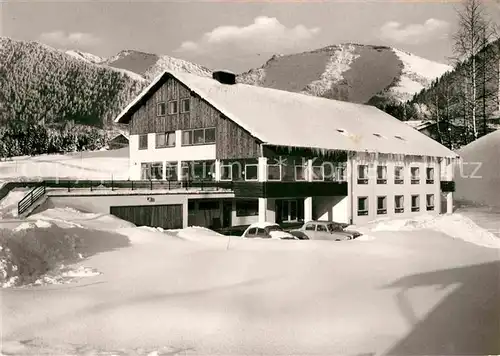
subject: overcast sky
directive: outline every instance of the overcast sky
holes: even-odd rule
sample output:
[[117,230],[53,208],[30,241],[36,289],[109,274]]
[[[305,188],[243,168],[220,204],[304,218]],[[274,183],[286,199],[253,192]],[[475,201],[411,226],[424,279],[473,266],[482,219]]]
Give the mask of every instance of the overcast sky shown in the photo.
[[[452,47],[450,36],[455,31],[457,2],[424,0],[417,1],[371,0],[330,1],[326,0],[304,1],[297,0],[237,1],[139,1],[84,1],[58,1],[46,2],[36,1],[10,2],[1,4],[0,35],[23,40],[36,40],[58,48],[78,49],[106,57],[111,56],[124,49],[131,49],[168,55],[196,62],[214,69],[228,69],[240,72],[261,65],[274,53],[291,53],[314,49],[333,44],[349,42],[392,46],[440,62],[447,63]],[[495,20],[500,20],[500,8],[490,0],[486,5],[488,14]]]

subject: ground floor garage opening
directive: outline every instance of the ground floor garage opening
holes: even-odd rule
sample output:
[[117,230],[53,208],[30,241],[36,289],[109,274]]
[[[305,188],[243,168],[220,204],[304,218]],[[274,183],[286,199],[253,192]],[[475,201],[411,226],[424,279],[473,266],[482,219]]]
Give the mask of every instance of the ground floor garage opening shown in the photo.
[[131,222],[138,226],[143,226],[160,227],[166,229],[177,229],[183,227],[183,208],[182,204],[173,204],[169,205],[158,205],[136,206],[110,206],[110,213],[121,219]]

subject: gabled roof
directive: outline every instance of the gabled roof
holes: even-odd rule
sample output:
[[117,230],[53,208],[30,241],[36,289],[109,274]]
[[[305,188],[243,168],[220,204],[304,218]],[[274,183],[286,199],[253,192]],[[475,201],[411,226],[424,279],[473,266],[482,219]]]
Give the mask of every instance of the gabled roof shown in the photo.
[[269,145],[366,152],[442,157],[457,157],[454,152],[399,120],[372,106],[357,104],[273,89],[243,84],[225,85],[211,78],[176,72],[165,72],[159,76],[132,102],[120,114],[114,121],[125,123],[129,121],[131,116],[156,89],[170,76],[174,77],[226,116],[263,142]]

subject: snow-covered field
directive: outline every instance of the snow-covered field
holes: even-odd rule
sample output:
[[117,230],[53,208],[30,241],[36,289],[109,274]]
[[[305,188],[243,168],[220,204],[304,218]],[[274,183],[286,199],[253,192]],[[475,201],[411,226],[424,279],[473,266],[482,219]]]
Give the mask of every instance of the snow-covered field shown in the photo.
[[87,179],[101,179],[105,180],[116,179],[129,179],[129,167],[128,148],[116,150],[73,153],[62,155],[57,154],[51,155],[44,155],[29,157],[16,157],[9,161],[4,161],[0,162],[0,181],[42,178],[57,178],[61,179],[70,178],[86,180]]
[[[173,231],[134,226],[108,215],[82,213],[68,208],[55,208],[32,216],[21,228],[42,228],[50,223],[69,229],[77,226],[99,236],[111,231],[126,236],[131,242],[130,247],[97,254],[57,274],[41,280],[38,286],[1,290],[3,348],[19,354],[84,355],[204,355],[293,354],[297,355],[368,354],[435,354],[497,354],[500,312],[498,282],[498,250],[478,246],[471,231],[481,231],[460,216],[432,220],[428,218],[398,222],[379,221],[365,227],[363,239],[341,242],[244,239],[219,235],[206,229],[194,227]],[[441,233],[446,228],[454,237]],[[51,277],[59,284],[49,285]]]

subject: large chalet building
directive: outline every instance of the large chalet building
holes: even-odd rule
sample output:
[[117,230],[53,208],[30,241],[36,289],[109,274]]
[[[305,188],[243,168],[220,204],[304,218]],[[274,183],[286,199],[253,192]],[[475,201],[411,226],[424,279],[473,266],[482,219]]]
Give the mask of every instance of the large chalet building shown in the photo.
[[362,223],[380,217],[405,217],[424,213],[439,214],[443,206],[448,211],[452,210],[453,173],[452,164],[457,155],[442,145],[375,107],[321,98],[295,93],[237,83],[234,74],[224,71],[214,72],[213,78],[166,71],[157,78],[115,118],[117,123],[130,124],[130,180],[158,180],[218,182],[231,182],[231,191],[223,196],[206,198],[185,193],[187,201],[182,225],[223,226],[243,225],[258,221],[285,222],[317,219],[351,223]]

